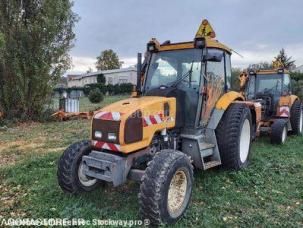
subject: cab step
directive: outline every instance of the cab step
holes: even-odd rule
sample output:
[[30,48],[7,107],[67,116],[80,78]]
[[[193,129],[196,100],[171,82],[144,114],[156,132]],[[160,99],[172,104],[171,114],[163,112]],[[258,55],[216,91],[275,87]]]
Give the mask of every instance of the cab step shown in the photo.
[[202,142],[199,143],[200,153],[202,158],[213,155],[214,151],[214,149],[215,145],[213,144]]
[[208,169],[221,165],[221,162],[219,161],[213,160],[215,161],[211,161],[204,163],[204,170]]

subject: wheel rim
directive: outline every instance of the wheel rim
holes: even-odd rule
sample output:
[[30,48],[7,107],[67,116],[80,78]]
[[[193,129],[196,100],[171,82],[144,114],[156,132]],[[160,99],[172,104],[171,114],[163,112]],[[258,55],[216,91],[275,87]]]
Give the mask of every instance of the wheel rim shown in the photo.
[[303,112],[301,108],[300,114],[300,118],[299,125],[300,123],[299,128],[300,133],[302,133],[303,123]]
[[286,139],[287,135],[287,130],[286,125],[283,129],[282,136],[282,143],[284,143]]
[[181,208],[182,209],[186,196],[187,190],[187,184],[188,182],[186,173],[182,170],[178,170],[174,175],[170,183],[168,194],[168,210],[171,215],[181,214],[179,213]]
[[249,151],[250,146],[251,134],[250,124],[248,119],[246,119],[243,124],[241,132],[240,141],[240,159],[243,164],[247,159]]
[[89,187],[94,185],[95,183],[96,185],[97,179],[95,179],[88,177],[84,174],[84,166],[85,166],[82,161],[79,166],[78,173],[79,180],[82,185],[86,187]]

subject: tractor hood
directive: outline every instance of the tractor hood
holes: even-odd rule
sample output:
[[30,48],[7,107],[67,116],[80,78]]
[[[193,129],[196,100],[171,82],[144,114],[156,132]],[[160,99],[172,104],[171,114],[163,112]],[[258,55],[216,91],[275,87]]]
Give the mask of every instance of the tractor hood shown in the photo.
[[156,96],[145,96],[147,97],[131,98],[116,102],[103,108],[94,115],[92,125],[92,137],[93,145],[97,148],[123,152],[128,153],[148,146],[150,143],[155,133],[167,128],[172,128],[175,126],[176,108],[176,99]]
[[[139,109],[143,110],[148,107],[148,110],[156,104],[163,103],[168,99],[163,97],[149,96],[150,97],[145,97],[135,98],[131,98],[119,101],[109,105],[105,107],[100,110],[99,114],[102,112],[118,112],[122,114],[123,115],[127,115],[131,114],[137,110]],[[98,116],[98,112],[95,116],[95,117]]]

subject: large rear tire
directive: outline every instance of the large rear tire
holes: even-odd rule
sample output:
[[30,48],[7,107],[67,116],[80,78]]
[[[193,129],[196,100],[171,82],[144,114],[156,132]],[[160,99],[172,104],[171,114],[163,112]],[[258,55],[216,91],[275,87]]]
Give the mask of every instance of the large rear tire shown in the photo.
[[248,165],[248,161],[250,152],[250,147],[252,138],[252,134],[251,113],[249,109],[246,105],[239,103],[231,104],[225,112],[216,130],[217,140],[223,167],[236,170],[244,168]]
[[58,178],[58,182],[63,191],[70,193],[75,194],[82,192],[86,192],[94,190],[99,184],[98,180],[88,177],[83,173],[83,169],[82,158],[84,155],[88,155],[91,151],[92,147],[91,145],[91,141],[87,140],[84,140],[73,144],[66,149],[63,154],[59,159],[57,176]]
[[166,224],[170,224],[174,223],[183,216],[189,204],[192,192],[193,180],[193,167],[188,156],[180,151],[171,150],[167,149],[168,150],[163,150],[156,154],[153,159],[149,164],[142,178],[142,182],[140,188],[139,198],[140,212],[141,216],[145,219],[149,219],[152,225]]
[[293,104],[291,108],[290,116],[290,120],[292,129],[292,132],[297,135],[302,135],[303,127],[303,114],[302,105],[300,101],[298,100],[296,100]]

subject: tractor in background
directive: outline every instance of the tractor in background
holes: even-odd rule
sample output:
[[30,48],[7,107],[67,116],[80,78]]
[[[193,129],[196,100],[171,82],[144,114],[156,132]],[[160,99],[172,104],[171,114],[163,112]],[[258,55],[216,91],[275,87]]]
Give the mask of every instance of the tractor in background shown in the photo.
[[58,181],[60,186],[65,192],[75,194],[82,192],[92,191],[101,183],[110,183],[116,187],[124,184],[129,180],[140,181],[139,205],[142,218],[149,219],[152,224],[172,224],[182,217],[188,207],[194,185],[193,169],[206,170],[219,166],[223,166],[228,169],[239,170],[248,166],[251,142],[261,118],[261,104],[247,101],[242,94],[231,90],[231,49],[215,39],[215,33],[207,20],[203,20],[193,41],[178,43],[165,42],[161,44],[154,38],[148,43],[144,63],[138,54],[138,82],[132,98],[122,100],[104,107],[95,114],[92,120],[91,139],[77,142],[66,149],[60,159],[58,165]]
[[269,134],[271,143],[276,144],[283,144],[286,140],[289,130],[296,135],[301,135],[303,126],[303,117],[302,104],[299,98],[291,93],[291,80],[288,69],[287,71],[281,62],[277,61],[273,61],[273,70],[249,70],[243,73],[239,76],[241,92],[245,97],[247,101],[257,102],[261,104],[261,118],[256,133],[264,132]]

